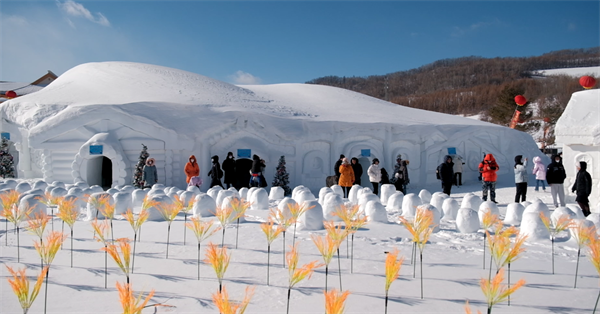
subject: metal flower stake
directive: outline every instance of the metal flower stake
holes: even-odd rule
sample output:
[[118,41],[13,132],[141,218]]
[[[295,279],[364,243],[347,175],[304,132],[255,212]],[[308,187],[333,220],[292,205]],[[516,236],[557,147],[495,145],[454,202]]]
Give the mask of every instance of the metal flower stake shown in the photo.
[[348,229],[342,229],[341,224],[336,225],[333,221],[324,221],[324,225],[327,232],[328,236],[332,238],[335,245],[335,250],[337,251],[338,263],[338,269],[340,288],[338,289],[342,290],[341,264],[340,259],[340,252],[339,248],[348,235]]
[[251,203],[239,198],[233,198],[230,202],[231,209],[232,209],[235,214],[236,218],[236,237],[235,248],[237,249],[238,245],[239,225],[240,218],[244,217],[247,209],[251,206]]
[[45,276],[45,294],[44,309],[44,313],[46,313],[47,305],[47,299],[48,281],[49,271],[51,264],[62,244],[66,238],[66,235],[60,232],[56,231],[52,231],[46,238],[45,242],[39,242],[34,241],[34,246],[36,250],[42,259],[44,264],[48,267]]
[[545,216],[543,212],[540,212],[540,217],[544,225],[550,233],[551,243],[551,250],[552,270],[552,274],[554,274],[554,244],[556,235],[563,231],[568,229],[572,222],[572,219],[566,215],[561,216],[557,221],[553,224],[549,218]]
[[148,210],[144,209],[141,210],[136,219],[131,209],[128,209],[126,213],[122,215],[130,224],[134,232],[133,249],[132,253],[131,274],[134,270],[134,268],[136,245],[138,233],[141,228],[142,224],[148,219],[149,215]]
[[[416,212],[415,219],[411,222],[407,221],[404,217],[400,217],[400,220],[402,223],[413,236],[413,241],[419,249],[420,255],[421,287],[421,299],[423,299],[423,269],[422,265],[423,261],[423,251],[428,240],[434,228],[433,219],[433,212],[430,211],[424,208],[419,207]],[[414,278],[414,271],[413,276]]]
[[389,289],[393,281],[394,281],[398,278],[400,270],[404,260],[404,257],[398,258],[399,250],[394,248],[394,251],[387,253],[385,265],[385,273],[386,277],[385,288],[385,313],[387,314],[388,304],[388,295]]
[[328,275],[328,266],[335,252],[337,247],[337,243],[328,234],[323,237],[322,236],[310,235],[315,245],[321,254],[325,265],[325,291],[328,291],[327,279]]
[[[596,234],[594,234],[590,239],[590,241],[588,245],[588,257],[590,261],[597,271],[597,272],[600,276],[600,240]],[[593,313],[595,313],[597,308],[598,302],[600,298],[600,290],[597,298],[594,307]]]
[[104,249],[100,249],[105,252],[105,265],[104,269],[105,277],[104,275],[105,281],[105,289],[107,289],[107,258],[108,252],[106,249],[109,244],[108,239],[107,241],[108,235],[108,230],[109,226],[107,220],[103,220],[100,224],[96,218],[91,224],[94,230],[94,239],[104,244]]
[[43,204],[50,208],[51,226],[51,230],[54,231],[54,222],[53,224],[54,218],[54,208],[58,205],[58,200],[62,197],[56,196],[52,196],[49,192],[45,192],[44,196],[38,197],[38,200]]
[[115,241],[114,236],[113,222],[115,211],[115,205],[110,203],[111,198],[110,195],[104,195],[99,198],[99,203],[100,203],[99,207],[97,207],[100,212],[105,218],[109,220],[111,235],[111,241],[113,242]]
[[520,279],[513,287],[503,285],[502,283],[504,279],[504,270],[505,269],[501,268],[492,280],[481,279],[480,284],[481,289],[486,297],[488,309],[486,313],[491,314],[494,305],[505,301],[505,300],[509,299],[511,294],[512,294],[521,287],[525,284],[525,279]]
[[229,265],[231,255],[227,255],[227,249],[224,247],[219,248],[214,243],[209,243],[207,251],[206,256],[205,262],[211,264],[215,272],[218,279],[219,285],[219,291],[222,291],[222,282],[226,271]]
[[221,247],[225,246],[224,245],[224,241],[226,226],[232,222],[239,218],[231,206],[218,206],[215,211],[215,215],[217,219],[220,223],[223,231],[222,236]]
[[270,213],[269,214],[269,219],[274,221],[278,223],[278,224],[282,229],[282,233],[283,239],[282,243],[283,251],[283,266],[285,269],[286,261],[286,252],[285,247],[286,243],[285,236],[287,228],[289,228],[293,222],[293,219],[290,217],[286,217],[281,210],[277,209],[271,209]]
[[198,280],[200,280],[200,267],[201,245],[202,241],[208,238],[220,230],[220,226],[213,229],[214,220],[210,220],[205,222],[201,221],[199,217],[192,217],[190,222],[186,223],[186,227],[192,230],[195,235],[197,239],[197,271],[198,275],[197,276]]
[[15,225],[15,229],[17,234],[17,262],[20,262],[20,225],[23,220],[30,215],[35,206],[30,208],[30,207],[26,205],[22,208],[14,204],[10,210],[11,214],[7,215],[7,219],[11,221]]
[[168,224],[167,233],[166,259],[167,258],[168,260],[169,247],[170,233],[171,225],[173,221],[176,217],[179,212],[180,207],[176,204],[166,204],[162,203],[158,205],[158,210],[167,223]]
[[347,298],[350,293],[349,291],[340,292],[333,288],[330,292],[324,291],[325,299],[325,314],[343,314],[345,308],[344,304]]
[[174,196],[175,200],[174,202],[184,214],[184,233],[183,242],[184,246],[186,244],[186,240],[187,228],[186,229],[187,221],[187,217],[188,213],[192,210],[195,202],[195,198],[190,199],[187,203],[177,195]]
[[8,281],[14,293],[17,297],[23,310],[23,314],[27,314],[29,310],[39,293],[39,291],[43,282],[43,279],[48,270],[49,266],[43,267],[41,272],[38,276],[35,284],[30,294],[29,287],[29,281],[26,275],[26,268],[20,269],[16,271],[10,267],[6,266],[9,272],[13,278],[7,278]]
[[225,286],[223,286],[222,290],[212,294],[213,303],[216,305],[220,313],[225,314],[243,314],[245,311],[254,293],[254,287],[248,287],[246,288],[244,297],[242,301],[237,303],[232,302],[229,300],[229,296]]
[[287,205],[289,210],[291,214],[291,221],[294,225],[293,243],[292,246],[296,245],[295,244],[295,238],[297,222],[300,217],[307,211],[315,207],[315,206],[306,207],[304,204],[300,205],[296,203],[292,203],[294,204],[289,204]]
[[354,234],[362,227],[367,224],[367,216],[359,211],[359,206],[357,205],[353,206],[349,208],[343,205],[336,209],[335,214],[337,216],[344,222],[347,233],[351,235],[351,273],[353,273],[353,246]]
[[485,269],[485,261],[486,245],[488,232],[490,228],[498,223],[499,221],[498,215],[493,214],[491,210],[492,209],[488,209],[484,214],[482,218],[482,227],[484,231],[483,236],[484,234],[483,243],[484,244],[483,251],[483,269]]
[[123,309],[123,314],[141,314],[143,309],[147,307],[147,304],[153,296],[155,291],[153,289],[142,301],[143,295],[142,291],[138,296],[139,297],[134,297],[133,289],[129,283],[126,283],[122,285],[117,281],[116,285],[119,295],[120,302]]
[[[153,207],[157,207],[159,204],[159,202],[155,200],[152,200],[147,194],[142,201],[142,206],[140,212],[147,211],[151,208]],[[138,242],[141,242],[141,234],[142,228],[141,224],[138,231]]]
[[127,284],[131,283],[130,282],[130,271],[131,251],[131,247],[129,244],[130,239],[126,238],[120,238],[115,241],[116,244],[112,243],[108,244],[106,247],[101,249],[107,252],[113,259],[115,261],[126,277]]
[[291,246],[291,250],[286,254],[286,261],[288,266],[289,278],[286,313],[289,314],[289,306],[291,293],[291,289],[298,283],[307,277],[310,279],[315,269],[319,267],[323,266],[323,264],[318,264],[317,265],[318,261],[313,261],[298,268],[299,256],[297,249],[297,245]]
[[70,250],[70,255],[71,269],[73,266],[73,231],[74,223],[76,222],[79,215],[79,211],[76,207],[76,203],[77,199],[67,200],[63,198],[58,202],[59,210],[57,216],[65,223],[70,227],[70,237],[71,241]]
[[[30,216],[27,221],[28,224],[27,229],[34,234],[37,235],[40,240],[40,243],[43,243],[43,238],[44,232],[50,219],[50,217],[44,212],[36,212],[33,217]],[[43,261],[40,257],[41,268],[43,268]]]
[[271,219],[266,223],[261,223],[261,229],[265,235],[268,243],[267,258],[267,285],[269,285],[270,265],[270,250],[272,242],[284,231],[281,225],[275,226],[275,222]]
[[578,270],[579,262],[581,250],[584,247],[590,242],[591,238],[595,236],[596,231],[595,226],[585,227],[584,222],[578,222],[571,225],[572,233],[578,245],[578,250],[576,268],[574,286],[576,289]]
[[[5,219],[5,225],[6,235],[8,235],[8,222],[14,220],[14,208],[18,206],[20,194],[14,190],[11,190],[8,192],[0,194],[0,200],[2,203],[3,210],[2,210],[1,214]],[[5,236],[5,245],[8,246],[8,238],[9,237]]]

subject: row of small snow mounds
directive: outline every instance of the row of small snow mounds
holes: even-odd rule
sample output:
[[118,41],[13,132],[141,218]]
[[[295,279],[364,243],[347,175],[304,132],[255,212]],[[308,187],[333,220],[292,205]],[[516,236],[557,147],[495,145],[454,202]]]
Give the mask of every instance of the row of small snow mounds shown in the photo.
[[[407,219],[414,218],[418,206],[434,213],[434,232],[438,232],[441,220],[454,221],[458,233],[475,233],[481,230],[483,217],[488,210],[499,217],[500,211],[495,203],[482,200],[479,196],[469,193],[464,196],[460,205],[456,200],[440,192],[431,193],[422,189],[418,195],[413,193],[404,195],[391,184],[382,185],[380,197],[372,193],[371,189],[356,185],[351,188],[347,199],[343,198],[343,189],[337,185],[321,188],[317,199],[307,187],[299,186],[294,188],[291,197],[285,197],[283,189],[279,187],[272,187],[269,194],[261,188],[224,189],[218,186],[210,189],[205,193],[193,186],[183,190],[158,184],[146,189],[137,189],[130,185],[110,189],[105,191],[99,186],[89,186],[84,181],[69,185],[57,181],[50,183],[40,180],[31,183],[8,179],[0,184],[0,191],[17,190],[21,195],[19,206],[23,208],[35,207],[35,211],[48,211],[47,206],[40,201],[40,197],[48,193],[52,196],[64,196],[68,199],[76,197],[80,209],[85,209],[86,221],[104,217],[95,207],[93,202],[84,203],[82,196],[87,195],[92,199],[107,195],[115,206],[115,217],[119,217],[131,208],[136,212],[140,210],[144,199],[148,195],[149,199],[165,204],[172,204],[176,195],[186,203],[195,199],[192,214],[196,217],[213,217],[217,207],[229,205],[233,198],[245,199],[249,201],[253,210],[268,210],[271,203],[275,203],[285,218],[289,218],[291,214],[288,205],[299,204],[312,208],[299,218],[299,227],[308,230],[322,230],[324,220],[341,221],[334,213],[342,205],[350,206],[358,205],[361,212],[365,214],[371,223],[388,223],[388,213],[399,213]],[[600,215],[596,212],[585,218],[579,206],[570,204],[566,207],[559,207],[551,213],[547,205],[538,199],[533,202],[514,203],[508,204],[503,222],[507,225],[520,226],[521,233],[527,236],[528,241],[536,242],[549,239],[549,234],[540,217],[540,212],[550,218],[553,224],[561,217],[566,215],[578,223],[588,226],[594,225],[600,229]],[[149,208],[149,221],[160,221],[164,219],[157,208]]]

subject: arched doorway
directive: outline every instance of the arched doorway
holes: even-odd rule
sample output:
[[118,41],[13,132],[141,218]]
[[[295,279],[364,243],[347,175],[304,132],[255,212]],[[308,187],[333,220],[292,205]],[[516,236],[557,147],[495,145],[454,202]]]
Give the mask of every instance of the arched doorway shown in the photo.
[[108,158],[104,156],[98,156],[88,160],[87,165],[87,182],[90,186],[93,185],[97,185],[101,186],[104,190],[111,188],[113,180],[112,175],[112,161]]

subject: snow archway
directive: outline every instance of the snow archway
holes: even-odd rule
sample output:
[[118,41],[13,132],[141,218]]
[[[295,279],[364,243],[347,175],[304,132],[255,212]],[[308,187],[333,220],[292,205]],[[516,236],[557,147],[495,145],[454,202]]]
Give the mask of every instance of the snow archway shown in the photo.
[[127,172],[127,168],[126,157],[119,141],[108,133],[97,133],[84,144],[80,148],[72,164],[72,176],[75,182],[81,181],[101,185],[97,183],[102,181],[103,175],[101,165],[106,163],[102,157],[109,159],[111,163],[112,181],[111,186],[124,185]]

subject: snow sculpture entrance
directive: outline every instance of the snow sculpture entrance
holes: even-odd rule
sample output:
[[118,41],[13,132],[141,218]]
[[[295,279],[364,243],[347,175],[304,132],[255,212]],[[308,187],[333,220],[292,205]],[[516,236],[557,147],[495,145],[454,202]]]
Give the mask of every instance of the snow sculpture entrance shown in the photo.
[[72,175],[75,182],[82,181],[86,182],[90,185],[99,185],[105,188],[109,188],[113,186],[125,184],[127,165],[125,162],[126,158],[120,143],[108,133],[98,133],[88,140],[85,144],[81,146],[72,164]]

